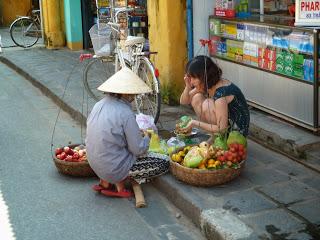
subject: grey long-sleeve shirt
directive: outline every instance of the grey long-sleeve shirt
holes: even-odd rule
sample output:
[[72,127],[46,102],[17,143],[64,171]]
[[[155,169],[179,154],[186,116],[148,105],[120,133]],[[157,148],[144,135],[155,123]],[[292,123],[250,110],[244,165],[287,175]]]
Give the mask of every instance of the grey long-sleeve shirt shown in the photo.
[[86,146],[88,161],[91,167],[98,176],[99,178],[115,183],[120,181],[127,177],[130,169],[136,160],[136,156],[140,155],[146,152],[148,148],[150,139],[147,137],[142,137],[139,128],[135,119],[135,115],[131,108],[130,103],[122,99],[118,99],[112,96],[108,95],[107,96],[95,104],[87,120]]

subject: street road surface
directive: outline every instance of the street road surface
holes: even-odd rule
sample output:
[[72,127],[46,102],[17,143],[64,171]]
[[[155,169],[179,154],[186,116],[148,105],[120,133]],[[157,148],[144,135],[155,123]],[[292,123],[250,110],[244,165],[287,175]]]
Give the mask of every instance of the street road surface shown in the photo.
[[[72,178],[58,173],[53,163],[50,148],[53,126],[59,110],[56,105],[17,73],[0,63],[0,155],[0,239],[45,240],[93,240],[114,239],[118,240],[147,239],[184,239],[204,239],[197,228],[150,185],[143,185],[145,196],[149,207],[142,209],[135,209],[134,200],[108,198],[91,191],[91,185],[97,182],[97,178]],[[61,112],[53,138],[53,145],[65,144],[69,142],[78,143],[82,141],[80,126],[65,113]],[[176,217],[179,213],[182,217]]]

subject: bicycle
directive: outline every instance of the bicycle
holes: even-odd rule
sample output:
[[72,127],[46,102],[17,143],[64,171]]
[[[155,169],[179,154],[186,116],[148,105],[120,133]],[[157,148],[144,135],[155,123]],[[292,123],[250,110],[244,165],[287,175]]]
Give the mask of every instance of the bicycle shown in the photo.
[[31,15],[30,17],[26,16],[22,16],[18,18],[11,24],[10,29],[10,35],[13,41],[16,45],[24,48],[28,48],[31,47],[37,43],[39,38],[42,36],[41,28],[40,11],[41,10],[33,10],[31,11]]
[[83,83],[88,95],[97,101],[103,98],[104,94],[97,90],[97,87],[103,83],[107,79],[123,67],[128,67],[134,71],[153,91],[148,94],[136,95],[133,107],[135,112],[153,116],[155,124],[158,121],[160,113],[161,101],[160,85],[158,77],[158,70],[154,68],[154,67],[147,56],[148,56],[157,52],[144,52],[143,47],[145,40],[143,37],[137,37],[129,36],[124,42],[124,46],[128,51],[123,51],[120,41],[121,36],[120,25],[117,21],[118,13],[129,11],[131,10],[126,8],[122,8],[117,10],[115,15],[107,25],[112,29],[112,35],[110,36],[115,43],[114,51],[108,56],[93,55],[84,54],[80,56],[82,60],[86,58],[93,58],[93,60],[88,63],[83,72]]

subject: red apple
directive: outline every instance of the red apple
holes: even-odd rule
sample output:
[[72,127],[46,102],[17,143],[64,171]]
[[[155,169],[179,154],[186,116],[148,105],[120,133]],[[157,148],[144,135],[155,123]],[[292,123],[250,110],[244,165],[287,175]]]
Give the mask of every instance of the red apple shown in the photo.
[[65,159],[65,161],[70,161],[70,163],[73,159],[71,155],[67,155]]
[[68,155],[71,155],[71,157],[74,153],[74,151],[70,148],[67,149],[63,151]]
[[231,147],[230,150],[230,152],[236,152],[236,151],[235,147]]
[[80,151],[79,149],[79,155],[80,157],[84,156],[85,152],[85,151],[81,149]]
[[64,152],[63,151],[60,155],[60,158],[58,159],[64,160],[66,158],[67,154]]
[[73,159],[79,159],[79,155],[76,151],[72,156]]
[[67,153],[70,149],[68,146],[66,146],[63,148],[64,152],[66,152]]
[[246,148],[241,144],[239,144],[238,147],[239,151],[242,151]]
[[56,148],[55,151],[56,156],[62,153],[63,151],[63,149],[61,148]]
[[239,144],[234,144],[235,151],[238,151],[239,149]]

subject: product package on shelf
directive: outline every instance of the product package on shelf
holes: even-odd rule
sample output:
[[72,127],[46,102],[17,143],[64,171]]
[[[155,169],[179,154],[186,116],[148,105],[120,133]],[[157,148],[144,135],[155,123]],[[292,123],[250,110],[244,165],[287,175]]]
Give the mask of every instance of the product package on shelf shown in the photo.
[[311,59],[305,59],[303,65],[303,76],[304,80],[312,82],[314,81],[314,61]]
[[96,0],[96,4],[97,8],[108,7],[110,6],[110,4],[109,0]]
[[226,24],[225,27],[225,36],[235,39],[237,38],[237,26],[234,24]]
[[249,42],[244,42],[243,49],[243,58],[245,63],[253,66],[258,67],[258,48],[259,48],[257,44]]
[[234,5],[235,7],[234,0],[216,0],[216,2],[214,10],[214,15],[224,17],[235,17],[235,12]]
[[258,50],[258,66],[261,68],[266,69],[270,71],[276,71],[276,50],[262,47],[259,47]]
[[211,40],[211,44],[209,45],[209,49],[210,55],[214,55],[218,54],[217,52],[218,46],[220,43],[220,37],[216,36],[213,36],[209,39]]
[[290,34],[289,39],[289,49],[293,51],[298,51],[308,53],[312,53],[313,51],[313,36],[311,35],[305,35],[304,33],[300,32],[294,32]]
[[220,35],[221,33],[221,21],[218,19],[210,19],[209,26],[209,31],[211,35]]
[[238,23],[237,26],[237,34],[236,38],[239,40],[244,40],[245,25],[240,23]]
[[[312,57],[313,51],[313,35],[307,32],[296,30],[290,31],[284,27],[282,28],[275,28],[268,26],[255,25],[250,23],[233,22],[232,20],[226,20],[219,18],[209,18],[209,31],[211,43],[210,52],[212,56],[216,55],[237,62],[245,63],[249,65],[295,78],[308,81],[313,81],[314,71],[314,65]],[[217,7],[226,7],[226,1],[217,1]]]

